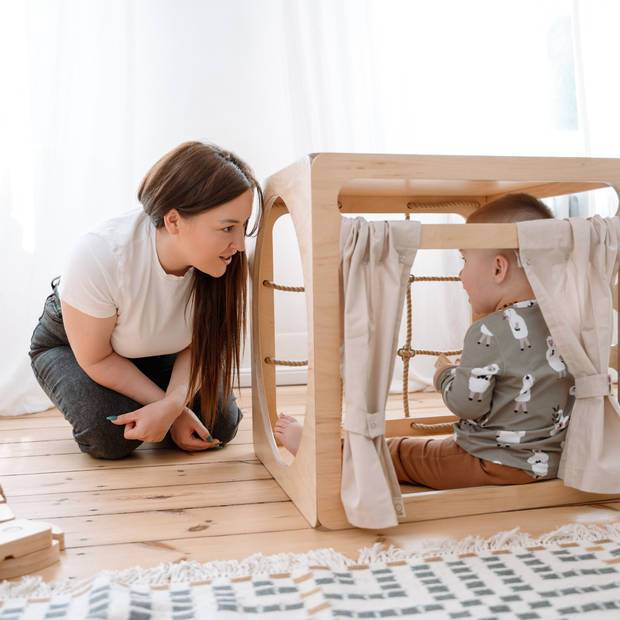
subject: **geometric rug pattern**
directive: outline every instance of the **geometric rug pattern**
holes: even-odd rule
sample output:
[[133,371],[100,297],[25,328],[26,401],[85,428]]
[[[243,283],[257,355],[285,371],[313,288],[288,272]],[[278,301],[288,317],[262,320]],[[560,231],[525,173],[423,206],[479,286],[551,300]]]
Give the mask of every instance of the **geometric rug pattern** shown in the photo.
[[[189,620],[194,619],[235,620],[242,617],[268,620],[372,618],[418,618],[425,620],[453,618],[515,619],[530,620],[546,618],[620,618],[620,535],[609,538],[567,541],[549,544],[521,545],[509,544],[503,549],[492,549],[493,545],[470,544],[470,551],[446,553],[434,556],[427,554],[406,554],[399,550],[364,549],[359,558],[366,563],[355,563],[328,549],[296,557],[283,572],[256,571],[257,562],[263,567],[282,568],[282,556],[253,556],[255,570],[238,570],[244,563],[198,565],[194,563],[175,564],[176,578],[157,585],[151,571],[148,583],[123,583],[118,574],[103,572],[91,580],[50,590],[44,597],[39,583],[39,597],[18,596],[18,589],[5,589],[5,598],[0,607],[0,620],[67,619]],[[235,564],[238,576],[229,568]]]

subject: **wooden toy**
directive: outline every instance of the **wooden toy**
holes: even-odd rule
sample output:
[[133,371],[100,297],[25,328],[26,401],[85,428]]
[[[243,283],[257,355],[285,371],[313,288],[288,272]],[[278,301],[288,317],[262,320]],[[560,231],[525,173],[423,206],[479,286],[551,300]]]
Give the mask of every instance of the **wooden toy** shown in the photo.
[[49,546],[44,548],[22,556],[3,560],[0,564],[0,579],[10,579],[32,573],[47,567],[60,560],[60,546],[58,541],[53,540]]
[[65,550],[65,540],[64,533],[59,527],[54,524],[39,522],[42,525],[50,526],[53,540],[58,542],[60,551]]
[[22,519],[15,519],[12,521],[3,523],[0,527],[0,562],[10,559],[18,558],[29,554],[52,546],[52,530],[51,525],[30,520]]
[[15,517],[12,511],[6,502],[0,504],[0,523],[2,523],[14,519]]
[[[60,560],[60,552],[64,547],[64,533],[58,528],[50,524],[32,520],[11,518],[0,524],[0,579],[9,579],[38,571]],[[9,507],[5,503],[0,505],[0,509]]]
[[[374,155],[320,153],[307,156],[269,178],[266,183],[264,220],[257,239],[252,268],[252,379],[255,452],[311,525],[337,529],[349,527],[340,499],[341,475],[341,422],[342,388],[340,376],[341,305],[338,274],[341,213],[458,213],[465,216],[484,204],[507,193],[522,191],[541,198],[562,195],[610,186],[620,189],[620,161],[615,159]],[[277,219],[290,212],[300,249],[306,300],[308,345],[308,378],[304,430],[296,458],[288,457],[277,446],[271,429],[276,420],[274,299],[272,230]],[[432,491],[421,487],[404,496],[408,521],[604,500],[616,496],[587,493],[564,486],[560,479],[528,485]],[[423,224],[420,249],[479,248],[518,248],[516,224]],[[412,418],[388,421],[386,436],[412,434]],[[453,421],[452,415],[432,420],[437,423]]]

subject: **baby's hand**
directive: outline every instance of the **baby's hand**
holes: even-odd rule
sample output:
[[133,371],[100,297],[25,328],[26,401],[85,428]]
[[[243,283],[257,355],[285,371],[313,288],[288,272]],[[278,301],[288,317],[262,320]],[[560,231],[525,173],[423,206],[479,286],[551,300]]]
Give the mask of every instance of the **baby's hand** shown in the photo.
[[439,369],[444,367],[453,365],[452,363],[445,355],[441,354],[437,358],[434,364],[435,368]]

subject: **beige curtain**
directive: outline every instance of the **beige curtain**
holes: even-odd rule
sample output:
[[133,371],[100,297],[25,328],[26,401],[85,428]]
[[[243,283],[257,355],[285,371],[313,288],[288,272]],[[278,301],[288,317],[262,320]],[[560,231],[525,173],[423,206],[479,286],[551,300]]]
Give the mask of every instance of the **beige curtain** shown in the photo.
[[365,528],[383,528],[397,525],[399,516],[405,515],[400,489],[385,441],[385,407],[396,354],[398,332],[409,273],[420,239],[420,223],[411,221],[381,222],[368,222],[362,218],[351,219],[343,218],[340,240],[341,269],[344,315],[343,377],[345,397],[343,462],[341,496],[347,517],[352,525]]
[[608,377],[609,350],[613,333],[612,291],[619,264],[620,236],[620,219],[595,216],[591,219],[545,220],[518,223],[518,235],[522,262],[554,341],[568,368],[575,378],[575,401],[560,464],[559,475],[566,485],[590,492],[607,493],[620,492],[620,406],[612,394]]

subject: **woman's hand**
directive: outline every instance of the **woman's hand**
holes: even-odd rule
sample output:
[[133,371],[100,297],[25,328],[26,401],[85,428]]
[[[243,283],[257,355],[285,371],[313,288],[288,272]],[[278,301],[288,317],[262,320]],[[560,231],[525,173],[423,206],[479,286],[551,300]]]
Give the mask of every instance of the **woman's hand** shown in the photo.
[[175,420],[179,415],[179,410],[178,405],[165,399],[162,399],[149,404],[134,411],[117,416],[112,416],[108,418],[113,424],[120,425],[125,425],[124,434],[125,439],[138,440],[149,442],[158,442],[163,440],[166,434]]
[[171,426],[171,436],[176,445],[182,450],[191,451],[199,451],[220,446],[220,441],[212,438],[209,432],[194,413],[187,406]]

